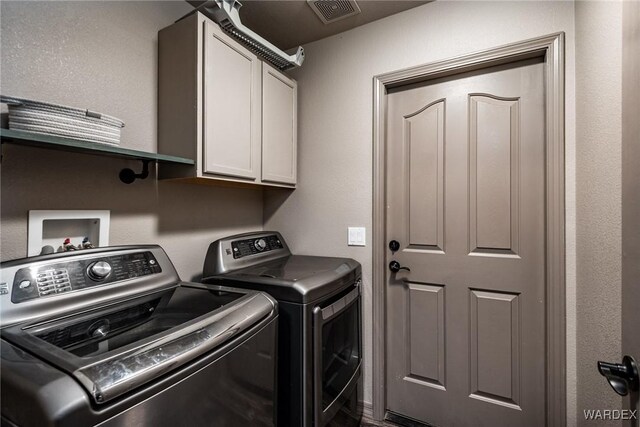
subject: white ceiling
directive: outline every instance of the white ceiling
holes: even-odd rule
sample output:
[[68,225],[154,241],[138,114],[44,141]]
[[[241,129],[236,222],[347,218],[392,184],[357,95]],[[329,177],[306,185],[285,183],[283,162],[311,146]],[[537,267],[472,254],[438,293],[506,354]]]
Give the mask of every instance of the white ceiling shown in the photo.
[[[305,0],[241,0],[242,6],[239,13],[242,23],[281,49],[285,50],[343,32],[362,25],[412,8],[429,2],[431,0],[356,0],[362,13],[326,25],[322,22],[310,7]],[[204,2],[197,0],[187,0],[190,4],[197,6]]]

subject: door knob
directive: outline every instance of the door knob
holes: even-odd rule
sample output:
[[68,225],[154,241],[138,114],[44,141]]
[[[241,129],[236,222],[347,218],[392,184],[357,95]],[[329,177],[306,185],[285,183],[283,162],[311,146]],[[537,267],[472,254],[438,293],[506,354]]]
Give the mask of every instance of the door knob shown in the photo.
[[389,249],[393,252],[394,252],[398,251],[400,247],[400,243],[399,242],[395,240],[391,240],[388,245]]
[[637,391],[639,386],[639,378],[637,365],[634,359],[630,356],[624,356],[621,364],[598,361],[597,364],[599,373],[605,377],[616,393],[622,396],[626,396],[630,391]]
[[400,265],[400,263],[394,260],[389,263],[389,268],[392,272],[396,273],[401,270],[404,270],[409,271],[411,270],[407,267],[404,267]]

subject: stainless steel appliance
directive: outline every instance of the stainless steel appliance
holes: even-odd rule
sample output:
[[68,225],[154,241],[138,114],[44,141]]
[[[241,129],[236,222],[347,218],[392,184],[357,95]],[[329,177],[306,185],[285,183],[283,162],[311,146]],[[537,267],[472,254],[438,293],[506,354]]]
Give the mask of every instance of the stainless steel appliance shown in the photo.
[[275,406],[277,303],[265,293],[182,282],[164,251],[158,245],[93,249],[28,258],[2,263],[0,275],[0,369],[2,426],[86,426],[99,424],[106,426],[174,426],[179,425],[200,426],[275,425]]
[[203,283],[239,287],[269,292],[278,302],[279,313],[278,364],[278,424],[282,426],[323,426],[327,425],[346,426],[359,424],[361,413],[357,404],[357,386],[361,368],[361,266],[354,259],[292,255],[282,236],[276,232],[263,232],[238,235],[219,240],[210,245],[203,270]]

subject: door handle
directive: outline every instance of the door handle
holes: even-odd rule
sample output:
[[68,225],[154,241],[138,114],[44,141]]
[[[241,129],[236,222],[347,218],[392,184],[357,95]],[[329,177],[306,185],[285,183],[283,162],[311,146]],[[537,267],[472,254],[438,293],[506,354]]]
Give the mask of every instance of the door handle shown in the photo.
[[393,260],[389,263],[389,267],[390,271],[396,273],[402,270],[410,271],[411,270],[407,267],[404,267],[400,265],[400,263],[394,260]]
[[391,240],[388,245],[389,249],[393,252],[394,252],[398,251],[400,247],[400,243],[399,242],[395,240]]
[[630,391],[637,391],[639,386],[639,377],[637,365],[634,359],[630,356],[624,356],[621,364],[598,361],[597,365],[599,373],[605,377],[616,393],[622,396],[626,396]]

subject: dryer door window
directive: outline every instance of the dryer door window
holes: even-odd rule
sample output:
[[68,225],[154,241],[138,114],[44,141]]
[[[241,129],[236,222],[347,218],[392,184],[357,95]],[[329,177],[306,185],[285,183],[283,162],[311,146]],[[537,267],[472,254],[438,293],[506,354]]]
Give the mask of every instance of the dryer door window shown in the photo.
[[355,287],[324,305],[315,307],[313,311],[314,319],[314,404],[315,426],[323,426],[332,419],[351,395],[357,383],[360,374],[361,358],[361,341],[360,326],[361,318],[360,291],[358,282]]

